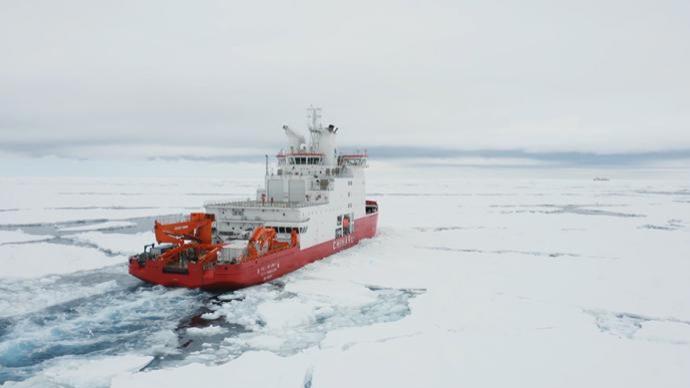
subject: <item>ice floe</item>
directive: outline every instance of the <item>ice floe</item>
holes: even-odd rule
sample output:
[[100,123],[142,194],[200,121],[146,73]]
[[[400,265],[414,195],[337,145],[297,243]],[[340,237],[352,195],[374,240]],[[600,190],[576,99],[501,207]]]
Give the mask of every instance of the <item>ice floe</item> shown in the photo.
[[187,334],[194,336],[208,336],[222,334],[227,330],[219,326],[209,325],[211,326],[201,328],[195,327],[191,327],[187,329]]
[[3,269],[0,273],[0,278],[33,278],[53,274],[62,274],[104,267],[123,262],[127,259],[121,256],[109,256],[95,249],[68,245],[40,242],[42,243],[10,245],[0,245],[0,265]]
[[155,242],[155,237],[153,232],[143,232],[130,234],[114,233],[107,233],[99,231],[92,231],[66,236],[65,237],[81,243],[91,244],[96,247],[109,254],[122,255],[132,255],[142,251],[144,245],[150,244]]
[[96,357],[88,359],[67,358],[44,370],[42,374],[38,375],[17,383],[9,382],[3,385],[3,387],[23,388],[36,387],[54,388],[67,387],[82,388],[105,387],[110,386],[111,381],[114,377],[122,374],[126,375],[130,372],[134,372],[142,368],[152,359],[148,356],[125,355],[127,356],[116,356]]
[[25,233],[20,230],[0,230],[0,245],[7,244],[17,243],[21,243],[46,240],[51,238],[54,236],[46,235],[34,235]]
[[136,225],[135,223],[128,221],[109,221],[105,222],[91,223],[85,225],[65,227],[61,227],[60,230],[67,232],[96,231],[101,230],[111,230],[122,229]]
[[136,375],[120,375],[115,377],[112,382],[111,388],[129,388],[163,386],[197,386],[201,387],[223,385],[261,387],[304,387],[305,375],[309,360],[305,357],[299,357],[284,358],[269,352],[248,352],[230,363],[219,366],[208,366],[200,364],[192,364],[169,371],[160,370],[144,372]]

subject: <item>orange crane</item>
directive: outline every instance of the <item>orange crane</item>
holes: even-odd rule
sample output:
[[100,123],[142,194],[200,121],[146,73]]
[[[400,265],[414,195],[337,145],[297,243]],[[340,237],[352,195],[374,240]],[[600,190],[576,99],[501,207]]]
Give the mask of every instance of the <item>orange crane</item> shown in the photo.
[[182,245],[187,241],[192,241],[201,244],[212,244],[212,230],[213,222],[215,218],[213,214],[199,213],[191,213],[188,220],[169,224],[163,224],[155,220],[154,232],[158,243],[171,243],[175,245]]
[[191,213],[187,220],[168,224],[164,224],[155,220],[154,230],[157,243],[172,243],[175,247],[160,255],[157,259],[162,261],[166,264],[173,261],[178,260],[183,256],[201,262],[217,260],[218,253],[222,250],[222,244],[213,244],[212,232],[213,224],[215,218],[213,214],[199,213]]

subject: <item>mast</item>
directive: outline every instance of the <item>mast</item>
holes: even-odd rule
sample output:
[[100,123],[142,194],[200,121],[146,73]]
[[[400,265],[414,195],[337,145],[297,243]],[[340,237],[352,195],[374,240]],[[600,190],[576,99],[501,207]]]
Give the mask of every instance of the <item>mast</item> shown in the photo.
[[321,108],[310,105],[307,109],[308,114],[307,117],[311,120],[311,124],[309,128],[310,132],[318,131],[318,130],[322,129],[321,122],[322,115],[321,114]]
[[337,130],[331,124],[328,128],[324,128],[321,122],[322,115],[321,112],[321,108],[310,105],[307,109],[308,114],[306,118],[310,119],[309,128],[311,138],[310,151],[320,153],[323,155],[324,164],[330,166],[335,166],[336,162],[335,153],[335,139]]
[[310,146],[312,152],[317,152],[320,146],[321,124],[320,120],[322,116],[321,115],[321,108],[315,107],[311,104],[307,109],[307,117],[310,121],[308,127],[310,134],[310,138],[311,142]]

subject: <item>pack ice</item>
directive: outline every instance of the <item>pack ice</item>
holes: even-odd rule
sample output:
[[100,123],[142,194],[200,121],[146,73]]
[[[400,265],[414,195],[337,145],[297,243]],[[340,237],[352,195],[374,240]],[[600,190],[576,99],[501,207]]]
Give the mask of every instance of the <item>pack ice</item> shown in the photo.
[[203,200],[252,197],[256,181],[230,175],[221,179],[159,179],[148,185],[140,178],[1,178],[0,205],[0,382],[3,387],[182,387],[212,385],[268,387],[397,387],[518,386],[541,387],[685,387],[690,386],[690,173],[685,169],[656,169],[462,168],[452,165],[429,168],[374,162],[369,172],[369,197],[380,202],[380,235],[273,282],[233,292],[209,293],[197,290],[170,289],[144,284],[126,274],[126,257],[153,238],[150,232],[154,217],[186,213],[201,207]]

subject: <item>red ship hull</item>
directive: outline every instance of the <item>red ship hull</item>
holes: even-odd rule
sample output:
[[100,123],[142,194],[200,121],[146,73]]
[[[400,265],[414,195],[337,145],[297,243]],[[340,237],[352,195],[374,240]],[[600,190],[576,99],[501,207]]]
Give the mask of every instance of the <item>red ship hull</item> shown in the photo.
[[163,264],[159,261],[149,261],[142,265],[136,260],[130,258],[129,267],[129,274],[147,282],[165,286],[195,288],[233,290],[266,282],[298,269],[310,263],[356,245],[361,239],[370,238],[376,234],[378,219],[378,211],[355,220],[354,233],[304,249],[294,247],[267,254],[256,259],[238,264],[216,264],[212,265],[197,263],[189,263],[187,273],[170,273],[164,272]]

